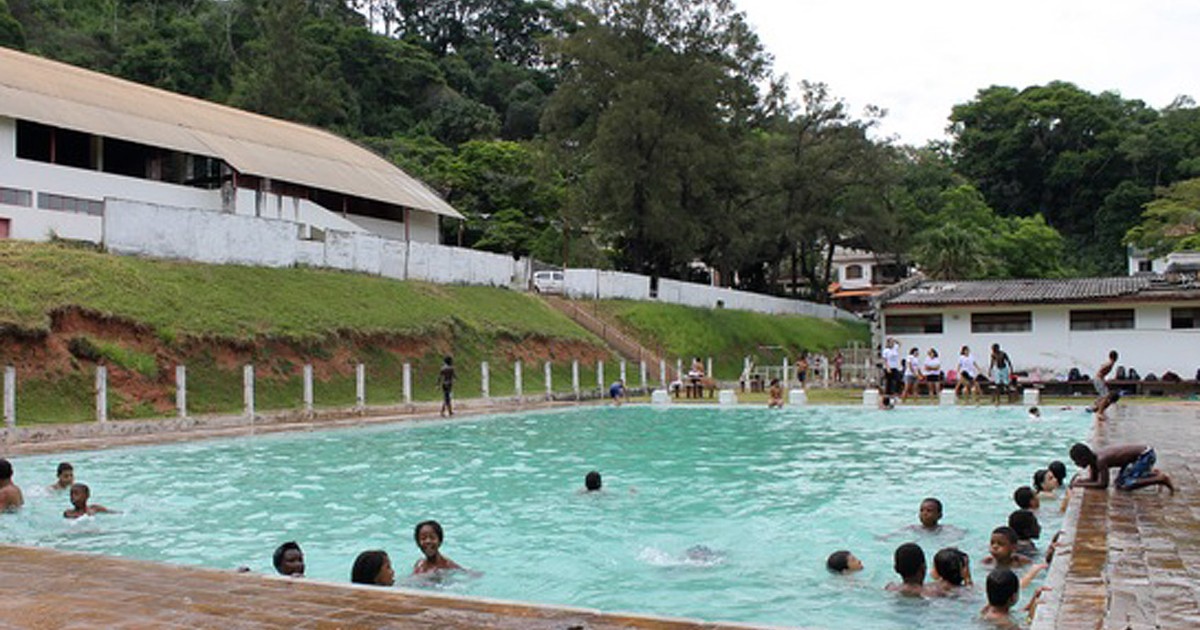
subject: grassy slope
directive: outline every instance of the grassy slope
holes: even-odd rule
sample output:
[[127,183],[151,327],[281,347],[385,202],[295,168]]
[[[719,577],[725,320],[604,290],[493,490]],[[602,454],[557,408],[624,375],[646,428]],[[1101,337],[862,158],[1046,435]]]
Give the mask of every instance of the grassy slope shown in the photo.
[[49,330],[49,313],[57,307],[74,306],[150,325],[166,341],[182,335],[246,339],[261,335],[299,339],[317,339],[339,330],[417,335],[441,328],[456,321],[466,328],[490,334],[501,333],[521,337],[531,334],[578,340],[595,339],[564,316],[521,293],[482,287],[452,286],[395,281],[364,275],[312,269],[278,269],[157,261],[111,255],[60,246],[9,241],[0,244],[0,322],[29,330]]
[[800,351],[821,352],[841,347],[851,341],[869,342],[869,329],[864,323],[836,321],[797,316],[773,316],[743,311],[703,309],[657,303],[614,300],[598,302],[595,306],[621,322],[626,329],[634,332],[648,348],[660,348],[668,357],[713,357],[714,370],[719,378],[732,378],[741,372],[743,357],[749,355],[762,361],[782,355],[782,351],[761,351],[760,346],[781,346],[794,359]]
[[[491,391],[494,396],[510,396],[515,388],[512,364],[493,355],[498,338],[523,339],[530,336],[599,345],[598,339],[534,297],[503,289],[402,282],[363,275],[311,269],[274,269],[161,261],[116,256],[59,245],[0,240],[0,330],[49,331],[52,310],[70,306],[148,326],[167,346],[191,337],[244,342],[264,338],[284,339],[311,346],[311,354],[318,359],[325,351],[320,342],[342,332],[391,335],[414,338],[450,336],[458,370],[460,396],[479,396],[481,360],[492,364]],[[18,375],[18,416],[22,423],[87,420],[93,413],[91,368],[84,365],[76,372],[38,376]],[[214,357],[205,354],[188,360],[189,407],[194,413],[231,412],[241,409],[241,370],[220,367]],[[258,370],[257,407],[262,410],[300,407],[302,400],[299,366],[275,360],[263,349],[253,358]],[[401,401],[403,358],[382,349],[363,347],[353,359],[366,364],[369,404],[395,403]],[[316,406],[345,406],[355,402],[354,374],[339,374],[315,383]],[[437,400],[436,376],[441,359],[433,354],[412,359],[414,399]],[[109,363],[146,373],[145,360],[154,358],[98,339],[94,342]],[[524,388],[527,393],[544,392],[542,365],[525,365]],[[570,361],[560,358],[554,367],[554,390],[570,391]],[[115,418],[159,415],[150,405],[138,405],[132,412],[112,413]],[[595,384],[595,365],[581,365],[581,386]],[[124,399],[114,390],[109,397],[115,407]]]

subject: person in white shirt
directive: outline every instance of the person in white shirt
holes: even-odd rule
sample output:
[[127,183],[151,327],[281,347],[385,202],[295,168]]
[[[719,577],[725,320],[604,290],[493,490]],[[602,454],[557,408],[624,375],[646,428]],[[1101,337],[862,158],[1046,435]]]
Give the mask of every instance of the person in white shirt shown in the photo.
[[919,349],[915,347],[910,350],[905,363],[903,375],[903,390],[901,394],[901,400],[906,401],[909,396],[917,396],[919,392],[918,389],[918,383],[922,378],[921,365]]
[[931,397],[937,400],[940,395],[942,379],[942,374],[940,360],[938,353],[935,348],[930,348],[922,367],[923,377],[927,384],[929,391]]
[[881,354],[883,360],[885,372],[885,394],[892,395],[898,395],[900,392],[901,378],[901,359],[899,349],[900,344],[895,339],[889,338]]
[[955,396],[962,396],[965,389],[965,401],[969,403],[972,387],[977,397],[982,396],[981,388],[977,380],[980,374],[980,369],[968,346],[964,345],[961,350],[957,363],[957,382],[955,388]]

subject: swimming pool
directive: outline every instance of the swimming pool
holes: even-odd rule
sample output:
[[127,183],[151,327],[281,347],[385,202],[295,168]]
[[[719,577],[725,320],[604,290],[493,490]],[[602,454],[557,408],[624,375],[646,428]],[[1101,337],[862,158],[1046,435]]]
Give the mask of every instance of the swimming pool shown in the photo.
[[[1086,437],[1091,420],[1082,412],[1049,412],[1042,421],[1029,421],[1020,408],[915,408],[886,412],[844,407],[804,407],[782,410],[626,406],[493,416],[463,420],[244,438],[12,459],[29,508],[0,520],[0,540],[226,569],[244,565],[271,573],[270,553],[278,543],[295,538],[305,548],[309,577],[347,583],[353,558],[364,549],[384,548],[402,576],[419,556],[411,535],[415,522],[434,517],[447,529],[443,553],[483,576],[451,579],[436,588],[454,593],[643,613],[812,627],[958,627],[976,615],[984,597],[926,602],[897,599],[881,589],[892,578],[891,552],[906,536],[880,539],[913,522],[923,496],[939,496],[947,507],[944,522],[967,530],[959,545],[970,554],[978,580],[989,532],[1015,508],[1010,494],[1051,458],[1063,459],[1070,443]],[[37,489],[53,481],[55,464],[64,458],[74,463],[78,479],[91,485],[93,501],[121,510],[122,514],[67,521],[60,516],[68,501]],[[865,561],[866,571],[851,577],[832,577],[822,567],[827,553],[845,546]],[[606,490],[598,495],[579,494],[585,471],[601,470]],[[1062,519],[1053,509],[1042,509],[1043,547]],[[691,561],[684,552],[697,544],[715,550],[712,557]],[[953,541],[918,539],[929,555]]]

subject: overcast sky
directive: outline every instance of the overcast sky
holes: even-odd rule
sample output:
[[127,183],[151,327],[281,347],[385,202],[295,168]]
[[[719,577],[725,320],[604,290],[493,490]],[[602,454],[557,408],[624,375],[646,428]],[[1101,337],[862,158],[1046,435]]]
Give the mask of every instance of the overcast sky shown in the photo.
[[775,74],[788,74],[793,86],[801,79],[829,84],[832,94],[845,100],[857,117],[868,103],[888,110],[881,129],[883,136],[898,136],[902,142],[919,145],[942,137],[952,105],[971,100],[979,89],[995,84],[1022,88],[1055,80],[1067,80],[1092,93],[1113,90],[1128,99],[1141,99],[1153,108],[1162,108],[1182,93],[1200,99],[1200,0],[1013,0],[982,2],[975,0],[736,0],[775,59]]

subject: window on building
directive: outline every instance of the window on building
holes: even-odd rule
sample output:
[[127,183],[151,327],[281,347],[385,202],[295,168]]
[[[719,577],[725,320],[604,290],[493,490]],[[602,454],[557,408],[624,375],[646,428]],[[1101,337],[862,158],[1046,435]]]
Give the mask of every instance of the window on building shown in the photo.
[[861,265],[849,265],[844,268],[844,276],[846,280],[855,280],[862,279],[863,275],[863,269]]
[[900,315],[886,315],[886,335],[915,334],[943,334],[943,315],[938,314]]
[[1137,264],[1138,270],[1140,272],[1149,273],[1147,272],[1152,272],[1152,261],[1147,259],[1145,260],[1139,260]]
[[1032,313],[1027,311],[1009,312],[975,313],[971,314],[971,333],[993,333],[1028,332],[1032,331]]
[[102,216],[104,209],[103,201],[68,196],[49,193],[38,193],[38,205],[39,209],[81,213]]
[[1200,328],[1200,308],[1171,308],[1171,329],[1195,329]]
[[1070,310],[1070,330],[1077,331],[1109,330],[1120,329],[1133,329],[1135,322],[1134,309],[1107,309],[1105,310]]
[[28,207],[32,205],[32,195],[31,191],[4,187],[0,187],[0,203],[11,205]]
[[16,149],[18,158],[46,162],[51,162],[52,128],[48,126],[24,120],[18,120],[16,128]]

